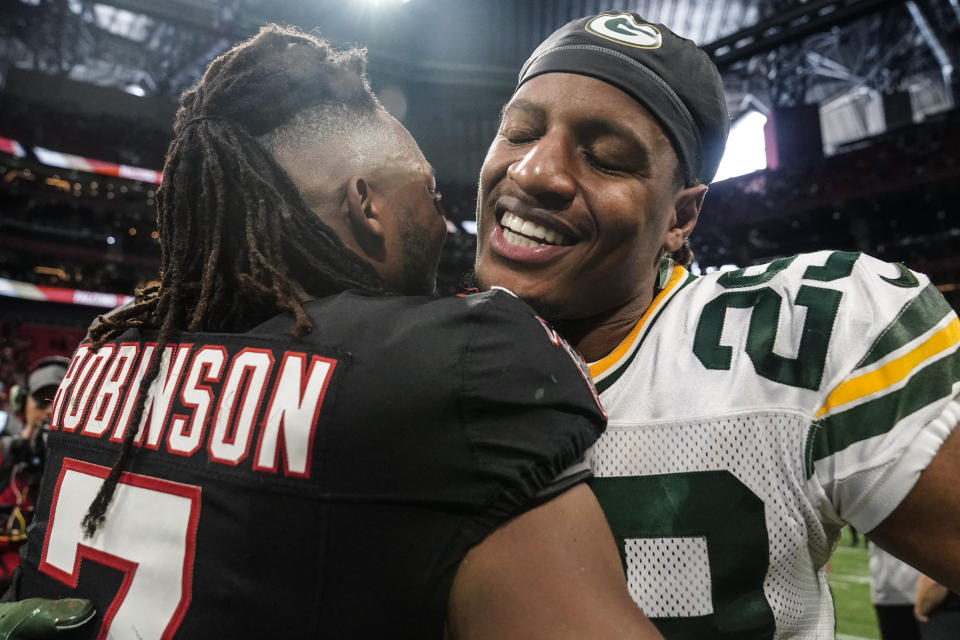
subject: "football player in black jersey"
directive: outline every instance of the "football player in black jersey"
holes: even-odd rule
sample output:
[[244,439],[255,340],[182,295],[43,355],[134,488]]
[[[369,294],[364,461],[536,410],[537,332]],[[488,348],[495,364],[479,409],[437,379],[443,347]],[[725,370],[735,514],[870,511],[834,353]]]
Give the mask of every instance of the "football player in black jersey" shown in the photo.
[[135,303],[101,319],[76,353],[54,401],[44,488],[11,598],[88,598],[98,611],[86,637],[138,638],[231,637],[440,638],[446,631],[454,638],[637,638],[658,637],[629,596],[614,542],[595,498],[583,484],[585,452],[606,424],[594,391],[567,345],[520,300],[502,290],[465,298],[430,299],[444,230],[432,170],[407,131],[379,105],[365,81],[363,51],[334,52],[323,40],[272,25],[211,63],[199,84],[182,96],[157,202],[162,253],[160,285],[137,293]]

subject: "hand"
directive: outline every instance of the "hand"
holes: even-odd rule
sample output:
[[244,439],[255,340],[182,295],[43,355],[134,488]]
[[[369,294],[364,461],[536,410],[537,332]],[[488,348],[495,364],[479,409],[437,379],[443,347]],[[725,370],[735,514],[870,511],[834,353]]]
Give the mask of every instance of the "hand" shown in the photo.
[[921,575],[918,581],[918,585],[915,598],[914,611],[915,618],[921,622],[928,622],[928,614],[941,604],[948,594],[948,589],[925,575]]
[[38,598],[30,598],[19,602],[0,603],[0,640],[43,640],[47,638],[54,639],[89,622],[96,615],[91,601],[71,598],[58,600]]
[[40,427],[40,422],[32,422],[34,423],[29,423],[24,426],[19,435],[19,437],[26,441],[30,441],[39,433]]

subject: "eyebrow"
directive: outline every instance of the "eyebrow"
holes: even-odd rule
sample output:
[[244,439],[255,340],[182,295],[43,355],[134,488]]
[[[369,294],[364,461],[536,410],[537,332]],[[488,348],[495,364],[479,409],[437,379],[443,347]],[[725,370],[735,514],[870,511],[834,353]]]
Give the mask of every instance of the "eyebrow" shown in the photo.
[[[639,167],[649,167],[652,161],[653,151],[629,127],[605,117],[592,117],[588,116],[577,121],[574,125],[574,130],[588,137],[596,137],[608,135],[623,141],[629,148],[630,155],[636,158]],[[544,119],[548,117],[546,108],[538,104],[521,98],[512,100],[503,106],[501,113],[501,121],[512,111],[519,111],[531,117]]]
[[517,110],[521,111],[529,115],[537,117],[545,117],[546,111],[543,107],[527,100],[521,99],[514,99],[503,106],[500,116],[502,121],[510,111]]

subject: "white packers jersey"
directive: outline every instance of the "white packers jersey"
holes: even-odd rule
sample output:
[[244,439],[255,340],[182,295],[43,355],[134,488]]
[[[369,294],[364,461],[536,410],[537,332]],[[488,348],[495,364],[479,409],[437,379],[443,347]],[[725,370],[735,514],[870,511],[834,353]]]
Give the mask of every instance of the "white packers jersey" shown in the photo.
[[698,277],[673,264],[664,275],[660,292],[633,330],[611,354],[589,366],[611,420],[595,449],[593,487],[605,511],[624,558],[631,594],[667,638],[833,638],[835,628],[832,602],[824,570],[844,521],[869,532],[898,506],[960,418],[960,321],[926,276],[856,253],[826,251],[777,260],[767,265]]

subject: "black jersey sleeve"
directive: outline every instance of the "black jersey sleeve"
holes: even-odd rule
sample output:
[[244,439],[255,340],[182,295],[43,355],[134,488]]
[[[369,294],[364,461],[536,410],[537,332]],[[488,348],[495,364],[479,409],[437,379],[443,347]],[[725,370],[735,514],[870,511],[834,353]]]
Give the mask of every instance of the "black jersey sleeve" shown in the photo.
[[[500,290],[466,297],[437,299],[345,293],[305,305],[315,327],[303,341],[311,350],[337,361],[320,414],[311,477],[323,491],[317,495],[318,508],[325,509],[322,582],[340,585],[323,592],[323,612],[356,610],[358,597],[341,576],[363,581],[361,569],[375,572],[375,588],[363,588],[379,605],[381,623],[417,616],[416,637],[431,637],[432,629],[442,628],[451,581],[464,555],[500,525],[584,476],[577,473],[564,475],[600,436],[606,422],[589,383],[565,344],[523,302]],[[334,630],[335,637],[375,637],[360,629],[376,621],[367,615],[350,617]],[[265,332],[275,335],[288,331],[288,320],[263,326]]]
[[572,349],[527,305],[508,292],[495,290],[476,298],[479,313],[470,314],[473,324],[463,355],[460,406],[464,429],[485,474],[499,490],[492,498],[484,517],[475,523],[487,530],[505,519],[552,497],[589,476],[589,468],[584,459],[586,452],[603,431],[606,419],[585,366]]

